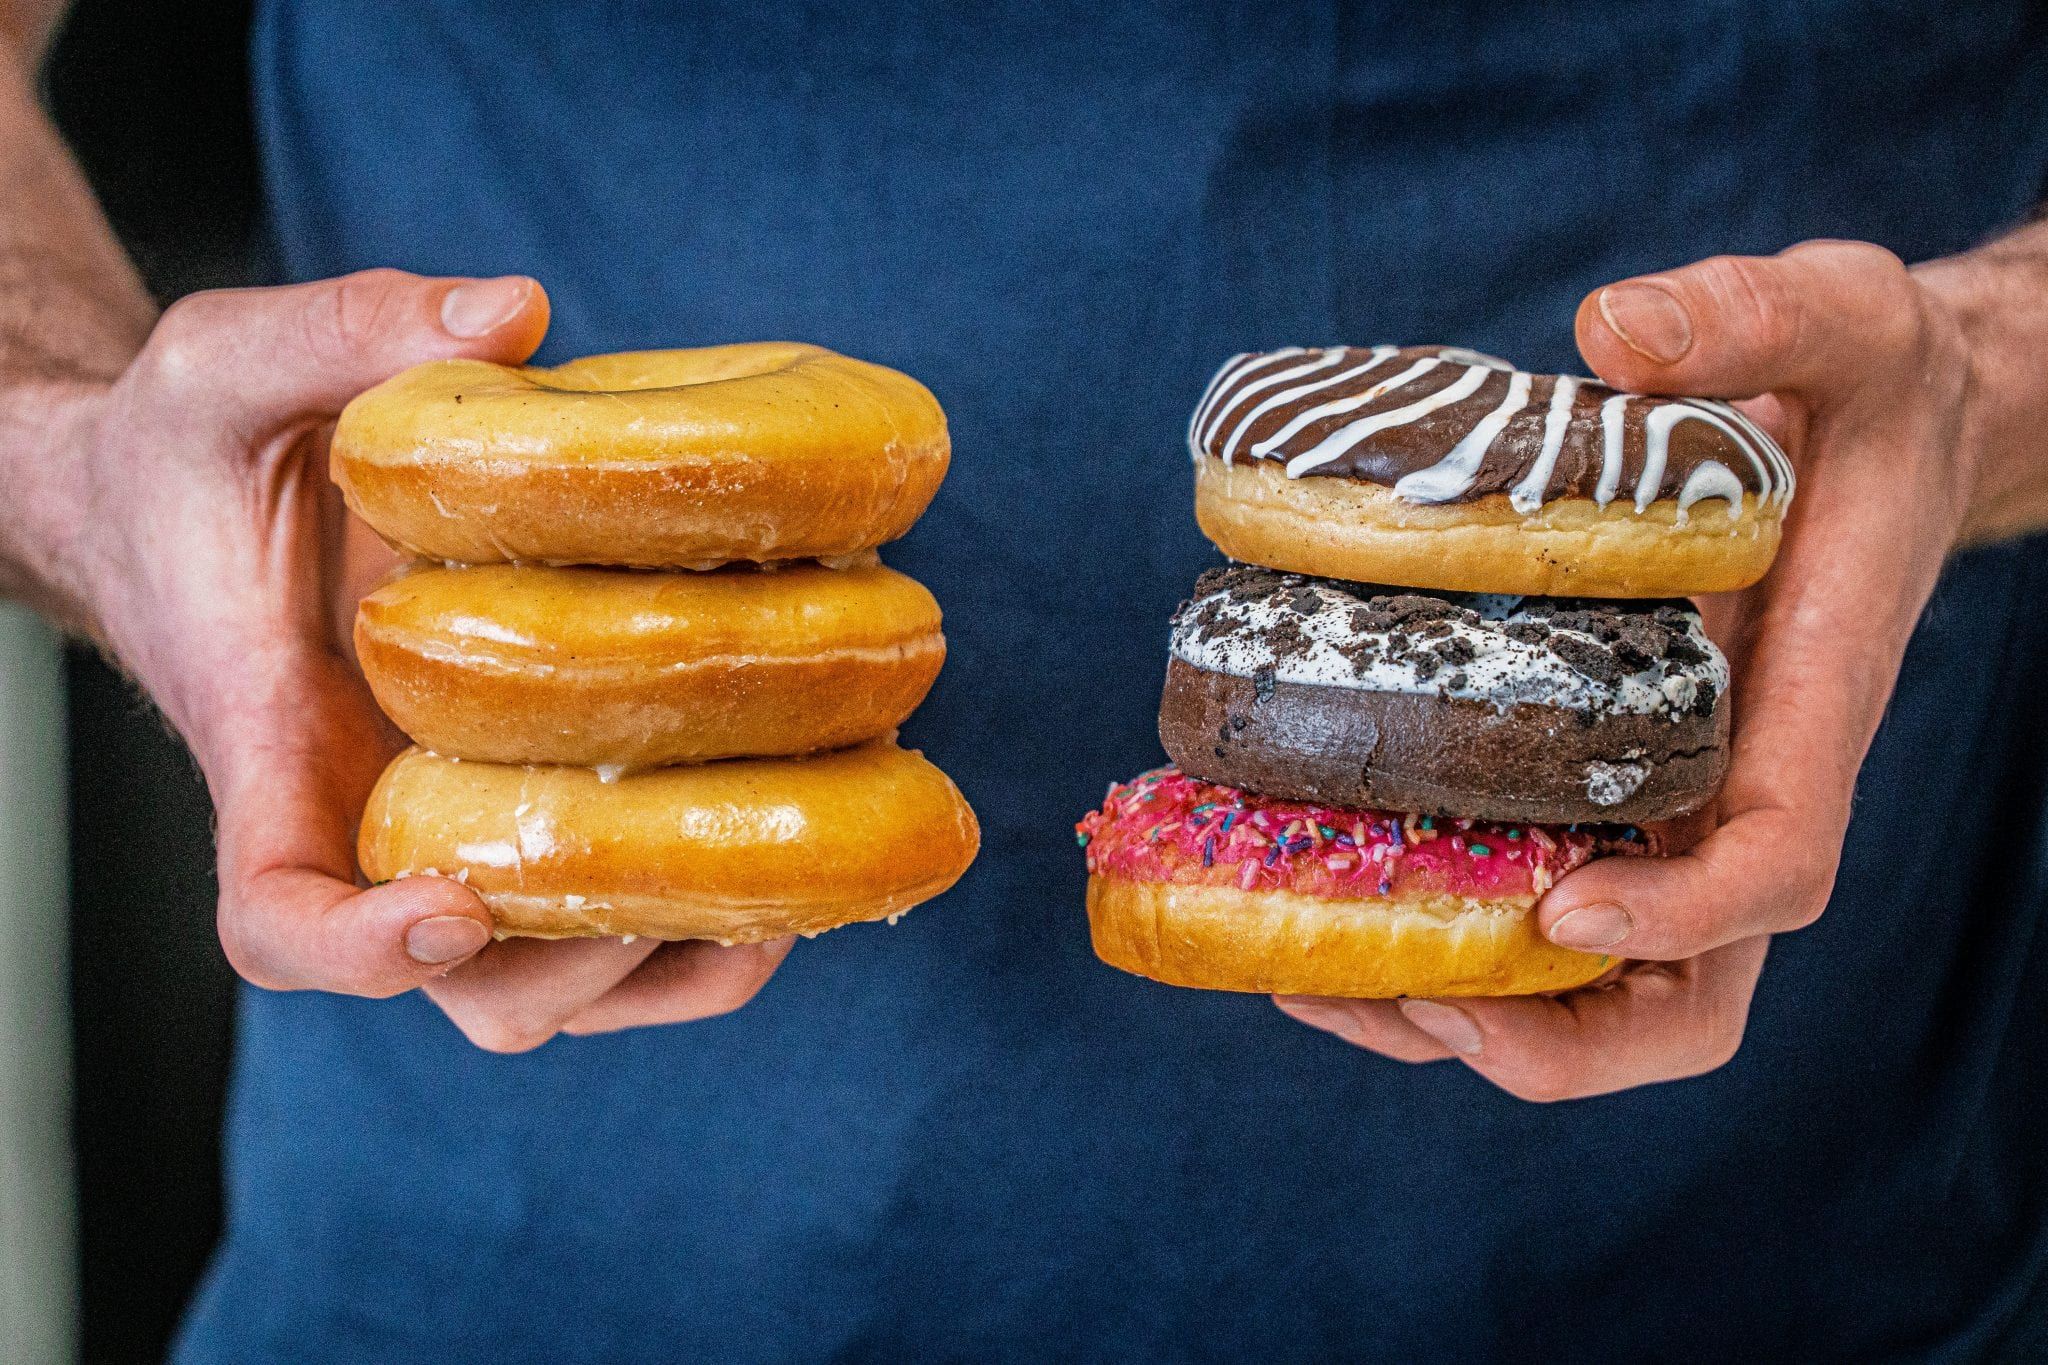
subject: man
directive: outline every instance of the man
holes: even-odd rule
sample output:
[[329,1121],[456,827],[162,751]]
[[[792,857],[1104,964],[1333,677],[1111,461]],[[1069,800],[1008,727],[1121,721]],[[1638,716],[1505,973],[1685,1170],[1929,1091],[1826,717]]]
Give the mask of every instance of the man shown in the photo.
[[[2048,237],[2038,228],[1971,250],[2027,214],[2048,165],[2048,42],[2010,9],[1745,5],[1699,20],[1660,6],[1125,6],[994,14],[938,1],[838,10],[714,4],[680,12],[274,0],[253,50],[273,224],[294,287],[193,297],[156,320],[30,98],[29,71],[51,15],[11,0],[18,49],[0,104],[0,581],[113,651],[195,748],[219,808],[222,946],[250,980],[229,1131],[229,1232],[180,1344],[182,1360],[614,1360],[809,1357],[1963,1357],[2037,1350],[2048,1118],[2029,1098],[2041,1056],[2042,726],[2028,695],[2048,648],[2039,544],[1953,552],[2044,523]],[[1716,608],[1738,668],[1737,761],[1713,832],[1689,857],[1575,873],[1542,906],[1552,937],[1642,960],[1615,985],[1546,1001],[1281,1004],[1163,989],[1091,961],[1067,825],[1111,778],[1155,760],[1152,689],[1172,601],[1203,563],[1177,437],[1200,384],[1228,352],[1294,342],[1445,340],[1556,368],[1583,363],[1620,385],[1775,404],[1802,472],[1787,545],[1766,585]],[[546,355],[791,335],[922,377],[950,410],[957,459],[933,512],[889,558],[931,585],[948,611],[949,670],[906,734],[957,775],[985,822],[984,858],[956,892],[896,927],[833,934],[755,995],[784,948],[489,942],[476,898],[432,878],[357,891],[349,835],[384,740],[336,637],[331,565],[371,572],[331,512],[321,425],[365,385],[431,356],[525,357],[546,334]]]

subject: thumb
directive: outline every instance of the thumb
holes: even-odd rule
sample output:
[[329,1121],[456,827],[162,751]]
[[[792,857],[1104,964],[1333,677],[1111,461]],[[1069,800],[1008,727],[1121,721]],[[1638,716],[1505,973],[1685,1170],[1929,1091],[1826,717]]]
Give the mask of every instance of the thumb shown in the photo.
[[313,868],[277,866],[222,888],[218,926],[224,950],[238,973],[255,984],[273,990],[313,989],[376,998],[398,994],[440,977],[489,945],[493,935],[490,913],[476,894],[453,880],[431,876],[412,877],[362,890]]
[[1576,337],[1583,356],[1599,377],[1619,388],[1639,392],[1744,398],[1772,392],[1793,394],[1814,407],[1845,398],[1865,384],[1897,379],[1912,362],[1923,318],[1911,276],[1896,254],[1868,243],[1815,240],[1770,257],[1715,257],[1686,267],[1611,284],[1587,296],[1576,315]]
[[353,397],[405,368],[433,359],[468,358],[514,363],[529,357],[547,331],[549,300],[537,281],[519,275],[485,279],[427,278],[385,268],[299,285],[200,292],[183,298],[165,312],[140,358],[144,374],[164,388],[177,406],[217,424],[226,413],[252,437],[294,423],[332,417]]

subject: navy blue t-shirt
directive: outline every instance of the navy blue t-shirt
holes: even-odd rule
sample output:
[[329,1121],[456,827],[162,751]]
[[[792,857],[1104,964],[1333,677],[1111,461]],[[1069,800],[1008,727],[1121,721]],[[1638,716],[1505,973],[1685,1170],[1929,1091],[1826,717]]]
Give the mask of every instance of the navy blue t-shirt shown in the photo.
[[183,1362],[1001,1358],[1960,1358],[2017,1345],[2048,1250],[2048,1113],[2033,1095],[2048,1055],[2042,822],[2048,553],[2024,543],[1959,559],[1934,600],[1867,768],[1831,913],[1772,949],[1741,1055],[1707,1078],[1545,1108],[1511,1099],[1458,1065],[1401,1066],[1295,1024],[1259,998],[1176,990],[1114,972],[1090,955],[1071,823],[1114,780],[1152,765],[1167,615],[1214,555],[1195,529],[1182,427],[1202,384],[1228,353],[1296,343],[1445,342],[1575,370],[1569,323],[1581,293],[1616,276],[1825,235],[1874,239],[1914,259],[1962,249],[2027,214],[2048,164],[2048,32],[2025,5],[1492,3],[707,4],[270,0],[253,44],[270,198],[285,273],[303,279],[375,265],[544,279],[557,311],[544,356],[761,338],[807,339],[911,372],[950,413],[955,465],[928,517],[886,557],[937,593],[952,651],[937,690],[904,732],[962,785],[984,822],[983,856],[956,890],[893,927],[857,926],[800,946],[757,1001],[731,1018],[485,1055],[424,1001],[245,993],[228,1146],[229,1230],[178,1348]]

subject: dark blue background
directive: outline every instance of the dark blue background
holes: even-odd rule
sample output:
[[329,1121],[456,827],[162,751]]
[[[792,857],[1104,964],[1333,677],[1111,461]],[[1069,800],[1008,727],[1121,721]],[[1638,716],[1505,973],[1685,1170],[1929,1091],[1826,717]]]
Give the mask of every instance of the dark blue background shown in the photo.
[[1953,570],[1919,639],[1868,770],[1833,912],[1772,952],[1743,1054],[1708,1079],[1543,1109],[1507,1098],[1457,1066],[1401,1067],[1292,1024],[1262,1000],[1170,990],[1099,966],[1088,951],[1070,823],[1114,779],[1159,761],[1153,726],[1167,613],[1213,555],[1194,529],[1181,428],[1203,381],[1226,353],[1294,342],[1445,341],[1568,368],[1573,306],[1600,281],[1721,251],[1768,251],[1815,234],[1873,238],[1914,259],[1965,247],[2027,212],[2048,162],[2047,44],[2034,14],[2017,6],[1500,4],[974,5],[271,3],[254,53],[275,227],[292,276],[389,263],[427,272],[538,274],[558,309],[546,355],[770,337],[809,339],[905,369],[930,383],[952,416],[956,464],[929,516],[888,558],[931,585],[948,612],[949,667],[906,735],[958,778],[984,820],[985,852],[957,891],[891,929],[859,927],[801,947],[756,1004],[728,1020],[485,1056],[423,1002],[246,995],[230,1142],[230,1231],[182,1344],[182,1359],[581,1360],[852,1358],[1963,1356],[2012,1331],[2041,1267],[2048,1117],[2030,1097],[2042,1059],[2042,734],[2033,687],[2048,641],[2036,604],[2048,562],[2034,545],[1974,555]]

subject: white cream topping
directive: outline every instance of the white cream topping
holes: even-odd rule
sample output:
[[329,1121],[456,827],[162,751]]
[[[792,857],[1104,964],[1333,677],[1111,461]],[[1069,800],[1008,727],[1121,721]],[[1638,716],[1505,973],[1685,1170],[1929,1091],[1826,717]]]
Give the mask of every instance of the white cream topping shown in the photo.
[[1611,762],[1595,760],[1586,765],[1588,799],[1597,806],[1610,807],[1621,804],[1639,789],[1650,773],[1651,765],[1646,762]]
[[[1727,689],[1730,674],[1725,658],[1706,636],[1696,614],[1687,613],[1686,635],[1705,657],[1690,665],[1663,661],[1607,684],[1584,676],[1540,641],[1515,640],[1498,627],[1521,621],[1542,622],[1557,636],[1577,636],[1591,646],[1598,643],[1591,635],[1557,626],[1555,618],[1529,611],[1520,597],[1470,594],[1437,594],[1477,613],[1483,625],[1448,619],[1449,631],[1426,641],[1464,640],[1473,651],[1470,661],[1441,665],[1424,677],[1413,662],[1389,660],[1382,649],[1362,670],[1343,651],[1363,638],[1351,618],[1363,605],[1357,598],[1302,578],[1292,589],[1308,588],[1317,597],[1316,609],[1307,613],[1269,598],[1233,601],[1226,590],[1198,599],[1175,620],[1171,655],[1198,669],[1246,678],[1270,675],[1275,682],[1342,687],[1368,691],[1437,695],[1488,702],[1502,709],[1519,702],[1578,710],[1678,716],[1690,708],[1706,686],[1717,696]],[[1269,644],[1272,631],[1285,619],[1299,628],[1302,647],[1279,657]],[[1215,619],[1198,641],[1197,609],[1215,603]],[[1409,636],[1421,641],[1419,629],[1410,627]]]

